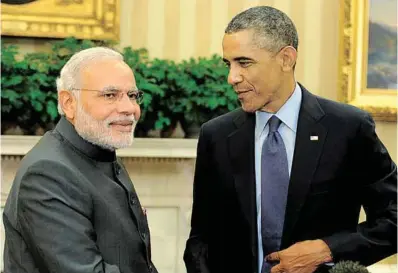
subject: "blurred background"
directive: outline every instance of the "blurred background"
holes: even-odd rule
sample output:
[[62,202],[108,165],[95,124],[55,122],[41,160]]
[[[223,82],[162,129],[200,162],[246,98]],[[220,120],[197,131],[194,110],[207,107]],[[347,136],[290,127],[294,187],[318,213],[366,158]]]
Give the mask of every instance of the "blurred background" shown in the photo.
[[[235,94],[226,81],[228,71],[221,61],[223,30],[234,15],[252,6],[269,5],[284,11],[295,23],[299,36],[298,62],[296,68],[296,79],[313,93],[331,99],[359,105],[372,113],[376,120],[376,131],[396,163],[397,161],[397,125],[396,121],[397,89],[396,51],[397,47],[397,0],[146,0],[6,0],[1,3],[2,22],[1,139],[1,209],[4,204],[19,162],[23,156],[38,140],[44,132],[51,129],[57,121],[55,80],[62,66],[75,51],[95,45],[111,46],[124,53],[127,63],[134,69],[139,89],[145,91],[142,117],[136,132],[137,139],[132,147],[119,152],[132,178],[142,203],[147,209],[152,238],[153,260],[160,273],[185,273],[182,257],[188,235],[192,198],[192,184],[198,131],[201,123],[238,107]],[[397,272],[396,255],[370,267],[371,272]],[[0,255],[3,251],[4,231],[1,224]],[[2,269],[3,262],[1,254],[0,265]]]

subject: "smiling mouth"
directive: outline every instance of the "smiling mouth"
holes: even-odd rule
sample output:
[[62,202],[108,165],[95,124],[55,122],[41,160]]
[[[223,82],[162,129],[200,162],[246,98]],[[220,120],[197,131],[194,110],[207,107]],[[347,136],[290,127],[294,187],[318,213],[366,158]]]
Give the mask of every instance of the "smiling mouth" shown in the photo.
[[111,123],[111,125],[115,125],[126,126],[131,126],[133,123],[130,121],[118,121],[120,122],[115,122]]
[[115,122],[110,124],[112,127],[118,131],[123,132],[131,132],[133,128],[133,123],[131,122]]
[[245,95],[244,94],[253,91],[250,89],[248,90],[235,90],[236,94],[237,92],[238,97],[241,96]]
[[238,96],[238,99],[241,100],[244,98],[245,94],[251,91],[252,90],[239,90],[241,91],[236,91]]

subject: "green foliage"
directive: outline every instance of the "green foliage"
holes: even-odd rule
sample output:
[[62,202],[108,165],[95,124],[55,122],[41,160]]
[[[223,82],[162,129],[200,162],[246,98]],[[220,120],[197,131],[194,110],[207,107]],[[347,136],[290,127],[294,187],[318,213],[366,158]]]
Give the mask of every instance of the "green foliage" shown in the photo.
[[[205,121],[234,109],[238,106],[236,95],[233,90],[227,83],[228,70],[223,63],[221,57],[215,55],[210,58],[204,58],[192,59],[178,63],[168,60],[156,59],[150,60],[146,49],[134,49],[127,47],[122,50],[126,63],[133,69],[138,88],[144,91],[144,98],[141,107],[141,118],[137,126],[137,130],[143,132],[142,137],[150,129],[168,130],[179,121],[190,124],[200,125]],[[19,56],[18,48],[13,45],[2,45],[1,107],[3,124],[17,124],[24,130],[25,134],[34,134],[36,129],[40,127],[46,130],[51,129],[58,120],[56,80],[62,68],[72,55],[80,50],[100,45],[112,46],[111,42],[97,42],[69,38],[55,42],[49,52],[37,52]],[[1,128],[3,133],[6,128]]]
[[2,134],[7,127],[7,124],[19,125],[26,134],[35,134],[36,128],[42,128],[46,130],[51,129],[58,119],[56,81],[56,79],[59,75],[60,70],[73,54],[80,50],[92,47],[98,44],[91,41],[79,41],[73,38],[68,38],[53,44],[50,52],[38,52],[25,54],[22,58],[18,56],[19,52],[15,45],[2,45],[1,72],[2,76],[1,80],[1,104],[2,122],[6,125],[2,129]]
[[192,58],[188,61],[182,62],[181,67],[182,75],[178,80],[177,84],[184,94],[182,98],[183,112],[188,122],[192,122],[200,124],[210,119],[237,108],[238,104],[236,95],[232,88],[227,82],[228,70],[225,66],[221,57],[214,55],[208,59],[204,58],[194,59]]
[[351,261],[340,261],[332,267],[333,268],[329,270],[329,273],[369,273],[369,272],[366,267],[362,265],[357,262]]

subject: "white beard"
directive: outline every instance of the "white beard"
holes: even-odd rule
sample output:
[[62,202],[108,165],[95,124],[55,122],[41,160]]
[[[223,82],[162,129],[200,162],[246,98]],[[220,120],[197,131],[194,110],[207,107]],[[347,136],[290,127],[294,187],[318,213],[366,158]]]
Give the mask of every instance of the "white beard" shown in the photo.
[[[85,112],[80,102],[78,102],[78,107],[76,112],[75,127],[78,134],[84,139],[89,142],[93,144],[101,147],[105,149],[113,151],[117,149],[129,147],[133,143],[134,137],[134,131],[137,123],[133,115],[129,116],[123,116],[116,118],[109,118],[103,121],[99,121],[92,117],[92,116]],[[131,132],[117,132],[115,136],[110,125],[111,123],[117,121],[132,121],[133,123]]]

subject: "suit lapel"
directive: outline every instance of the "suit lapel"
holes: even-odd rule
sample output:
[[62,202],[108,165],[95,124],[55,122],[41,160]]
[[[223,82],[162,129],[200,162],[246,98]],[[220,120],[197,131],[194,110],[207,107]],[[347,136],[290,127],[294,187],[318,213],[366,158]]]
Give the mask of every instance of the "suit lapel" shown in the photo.
[[251,231],[253,235],[252,238],[252,247],[253,255],[256,255],[257,251],[255,251],[257,226],[256,225],[256,205],[255,182],[254,146],[254,139],[255,115],[246,113],[242,111],[238,117],[234,121],[237,128],[233,133],[228,136],[228,147],[237,196],[244,215],[250,226]]
[[300,86],[302,90],[302,104],[299,115],[294,153],[288,195],[282,243],[282,249],[289,244],[293,229],[305,200],[322,151],[324,142],[327,134],[327,130],[319,121],[325,115],[319,104],[315,96],[311,94],[302,86]]

